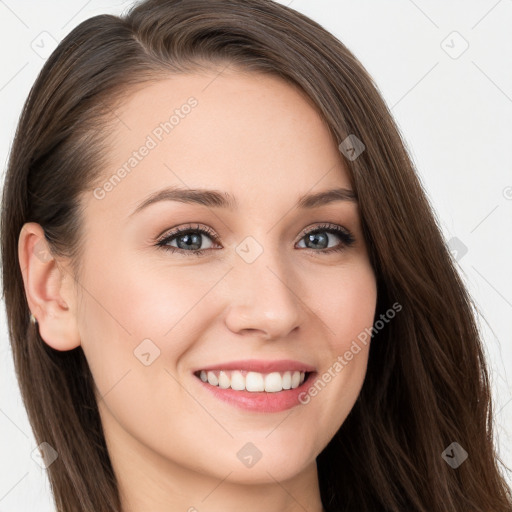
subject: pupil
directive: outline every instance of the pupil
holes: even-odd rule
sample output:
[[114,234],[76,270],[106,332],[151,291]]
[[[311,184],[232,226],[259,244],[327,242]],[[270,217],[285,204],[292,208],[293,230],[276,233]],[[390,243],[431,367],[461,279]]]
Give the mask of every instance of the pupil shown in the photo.
[[[178,246],[179,244],[179,240],[185,240],[184,244],[186,249],[187,248],[192,248],[195,250],[199,249],[200,245],[201,245],[200,240],[201,235],[195,234],[186,234],[181,236],[178,240]],[[196,247],[191,247],[191,244],[198,246]],[[195,243],[193,240],[194,236],[196,238]],[[179,247],[182,248],[184,247]]]
[[327,242],[327,239],[325,235],[318,233],[314,234],[310,234],[308,238],[309,238],[309,240],[315,244],[317,244],[319,243],[319,239],[324,239],[324,242]]

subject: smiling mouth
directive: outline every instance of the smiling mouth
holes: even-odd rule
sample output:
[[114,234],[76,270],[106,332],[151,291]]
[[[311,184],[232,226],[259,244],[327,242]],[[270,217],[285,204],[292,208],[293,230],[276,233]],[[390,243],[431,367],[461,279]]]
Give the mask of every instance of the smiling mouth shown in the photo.
[[205,383],[223,389],[231,389],[237,391],[260,392],[267,392],[272,393],[294,389],[298,388],[314,372],[292,371],[261,373],[252,371],[242,370],[201,370],[194,373],[195,376]]

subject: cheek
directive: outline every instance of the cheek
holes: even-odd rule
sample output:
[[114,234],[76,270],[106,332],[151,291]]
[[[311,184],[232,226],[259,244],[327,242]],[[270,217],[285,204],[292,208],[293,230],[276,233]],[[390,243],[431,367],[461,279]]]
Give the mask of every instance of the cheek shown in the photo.
[[324,286],[317,287],[314,303],[318,305],[318,313],[328,333],[328,345],[324,348],[332,353],[342,354],[351,347],[352,341],[357,339],[357,336],[372,326],[375,313],[377,297],[376,280],[371,266],[365,261],[360,263],[332,273],[327,278],[323,280]]
[[[194,343],[204,326],[216,319],[216,309],[209,292],[226,271],[224,267],[206,274],[195,269],[157,264],[150,258],[143,262],[140,257],[137,261],[113,249],[107,258],[105,252],[96,251],[86,255],[87,267],[83,273],[84,299],[80,316],[80,330],[83,348],[96,384],[101,395],[116,387],[118,397],[129,382],[137,379],[155,384],[156,375],[165,382],[165,386],[173,388],[173,384],[165,369],[172,371]],[[142,392],[140,387],[136,394],[133,398]]]
[[[116,265],[106,264],[99,260],[89,265],[90,270],[86,280],[88,309],[83,315],[86,321],[85,327],[91,340],[108,338],[108,342],[123,352],[131,352],[145,339],[150,339],[162,350],[169,339],[189,325],[195,307],[211,286],[210,282],[187,278],[191,273],[178,267],[155,270],[149,257],[147,263],[142,261],[135,263],[119,254],[115,259]],[[178,353],[180,347],[173,345]]]
[[316,302],[319,316],[323,323],[326,335],[324,344],[320,346],[317,352],[322,363],[316,379],[302,398],[304,403],[311,407],[311,415],[322,428],[324,440],[328,441],[335,433],[348,415],[356,400],[365,379],[370,342],[370,335],[375,313],[377,297],[376,281],[371,265],[362,263],[332,274],[329,280],[329,288],[317,291]]

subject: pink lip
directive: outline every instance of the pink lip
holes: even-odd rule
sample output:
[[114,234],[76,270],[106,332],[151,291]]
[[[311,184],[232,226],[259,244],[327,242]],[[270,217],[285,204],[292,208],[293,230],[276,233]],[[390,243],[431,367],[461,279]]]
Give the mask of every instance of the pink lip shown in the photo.
[[[293,360],[243,360],[228,362],[199,368],[193,372],[199,384],[219,399],[241,409],[258,412],[268,413],[284,411],[301,404],[300,398],[310,386],[317,374],[316,370],[313,366]],[[290,371],[298,371],[307,372],[306,378],[302,384],[296,388],[277,392],[259,392],[239,391],[228,388],[224,389],[210,384],[199,379],[200,370],[208,371],[223,370],[233,370],[252,371],[263,373]]]
[[315,371],[307,375],[303,383],[295,389],[283,390],[279,392],[260,392],[238,391],[230,388],[224,389],[209,384],[202,381],[196,377],[199,384],[211,393],[217,398],[229,404],[244,410],[265,413],[270,413],[283,411],[304,403],[299,399],[304,396],[317,374]]
[[260,373],[281,372],[289,370],[294,371],[314,372],[316,369],[312,366],[298,361],[290,360],[254,360],[242,360],[223,363],[198,368],[192,372],[196,373],[202,370],[206,371],[223,370],[241,370],[252,371]]

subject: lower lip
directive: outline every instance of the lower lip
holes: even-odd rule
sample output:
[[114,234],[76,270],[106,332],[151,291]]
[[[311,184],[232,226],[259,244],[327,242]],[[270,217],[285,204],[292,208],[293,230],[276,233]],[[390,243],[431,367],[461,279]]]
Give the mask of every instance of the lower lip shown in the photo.
[[268,413],[284,411],[298,405],[302,405],[298,397],[309,388],[317,372],[311,372],[301,385],[294,389],[284,390],[277,392],[259,392],[239,391],[229,388],[225,389],[215,386],[203,381],[196,376],[194,376],[198,381],[216,397],[235,406],[245,410]]

